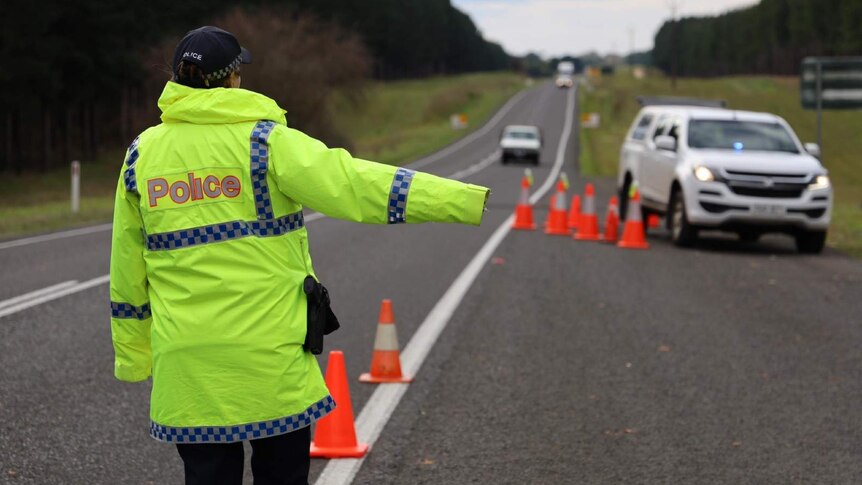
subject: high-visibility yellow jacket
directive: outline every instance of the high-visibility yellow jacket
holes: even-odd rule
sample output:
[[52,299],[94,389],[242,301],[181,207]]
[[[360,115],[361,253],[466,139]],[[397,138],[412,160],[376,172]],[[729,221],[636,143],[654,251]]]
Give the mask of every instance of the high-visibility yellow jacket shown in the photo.
[[241,89],[193,89],[169,81],[159,100],[162,123],[145,131],[130,145],[117,187],[110,272],[111,323],[117,379],[137,382],[153,376],[150,435],[159,440],[178,443],[229,442],[277,435],[307,426],[334,408],[315,357],[302,349],[306,331],[306,300],[301,286],[306,275],[314,275],[302,213],[303,205],[332,217],[366,223],[416,223],[429,221],[480,224],[488,189],[405,169],[352,158],[345,150],[332,148],[285,125],[284,111],[264,95]]

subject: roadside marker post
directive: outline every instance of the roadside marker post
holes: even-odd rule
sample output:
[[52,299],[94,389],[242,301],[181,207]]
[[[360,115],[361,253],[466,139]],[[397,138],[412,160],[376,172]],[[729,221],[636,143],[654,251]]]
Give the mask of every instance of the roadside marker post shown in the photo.
[[80,205],[80,177],[81,175],[80,162],[76,160],[71,162],[71,212],[76,215],[79,211]]

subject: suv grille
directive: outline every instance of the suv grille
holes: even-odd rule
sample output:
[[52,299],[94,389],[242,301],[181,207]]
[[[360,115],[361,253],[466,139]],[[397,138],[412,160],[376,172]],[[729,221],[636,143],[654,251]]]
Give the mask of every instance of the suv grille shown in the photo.
[[800,187],[788,186],[774,186],[770,188],[762,187],[736,186],[729,183],[731,191],[738,195],[757,197],[774,198],[799,198],[805,186]]
[[722,176],[723,180],[734,194],[745,196],[769,198],[799,198],[812,179],[811,174],[797,173],[775,174],[755,172],[746,172],[725,170]]

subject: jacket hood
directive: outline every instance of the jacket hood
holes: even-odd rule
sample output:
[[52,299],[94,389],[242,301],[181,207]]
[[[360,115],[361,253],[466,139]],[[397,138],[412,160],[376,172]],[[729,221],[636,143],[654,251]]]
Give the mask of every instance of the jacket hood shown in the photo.
[[274,100],[261,94],[238,88],[195,89],[169,80],[159,98],[158,105],[162,112],[161,120],[166,123],[184,122],[198,124],[224,124],[264,120],[270,120],[286,126],[285,110],[281,109]]

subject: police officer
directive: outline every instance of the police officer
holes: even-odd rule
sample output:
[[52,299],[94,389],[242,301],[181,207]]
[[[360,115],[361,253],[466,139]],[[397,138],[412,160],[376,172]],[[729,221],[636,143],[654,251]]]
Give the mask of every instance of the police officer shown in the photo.
[[158,441],[176,444],[183,462],[187,484],[242,483],[244,440],[252,445],[251,465],[256,484],[308,483],[310,424],[335,409],[314,356],[303,348],[307,318],[303,280],[314,275],[302,210],[306,205],[328,216],[364,223],[391,224],[429,222],[480,224],[489,189],[355,158],[342,149],[328,149],[323,143],[287,126],[283,110],[265,95],[241,89],[240,65],[251,62],[251,55],[228,31],[204,26],[188,33],[177,46],[172,63],[173,75],[158,100],[162,123],[141,133],[129,147],[117,187],[110,272],[111,326],[115,357],[115,377],[132,383],[153,377],[150,435]]

